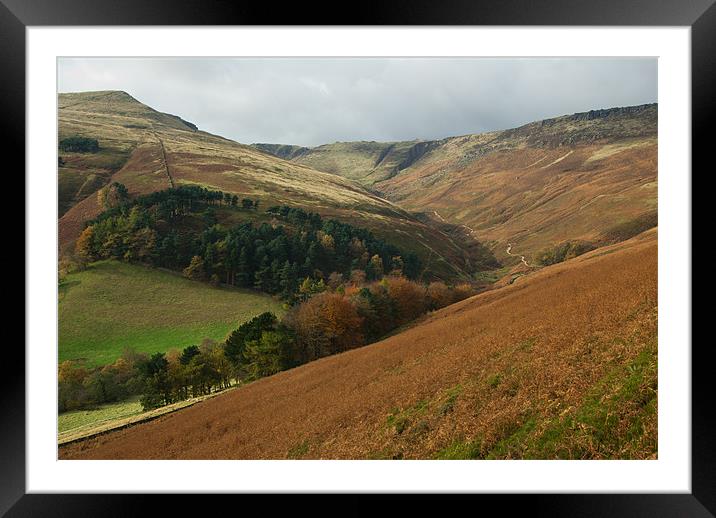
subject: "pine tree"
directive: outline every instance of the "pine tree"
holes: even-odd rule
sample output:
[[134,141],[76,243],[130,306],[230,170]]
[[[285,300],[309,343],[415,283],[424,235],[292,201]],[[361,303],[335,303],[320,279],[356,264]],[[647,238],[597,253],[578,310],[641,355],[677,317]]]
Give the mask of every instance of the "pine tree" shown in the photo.
[[252,277],[249,262],[247,249],[246,247],[242,247],[238,260],[236,267],[236,273],[235,278],[236,282],[239,286],[246,287],[250,285],[250,281]]
[[278,259],[274,259],[271,263],[271,272],[270,283],[267,291],[270,293],[275,293],[279,291],[281,267],[280,263]]
[[288,298],[293,294],[296,280],[294,276],[295,269],[290,262],[291,261],[286,260],[280,272],[279,277],[279,284],[281,291],[282,296],[285,298]]
[[270,288],[271,282],[271,266],[267,255],[264,255],[260,261],[260,266],[256,271],[254,275],[254,287],[259,290],[265,291]]

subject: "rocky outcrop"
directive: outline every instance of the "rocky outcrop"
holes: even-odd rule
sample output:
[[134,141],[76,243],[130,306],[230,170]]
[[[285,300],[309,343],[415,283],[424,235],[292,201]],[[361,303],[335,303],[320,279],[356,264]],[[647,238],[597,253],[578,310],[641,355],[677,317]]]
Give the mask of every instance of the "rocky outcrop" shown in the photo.
[[525,143],[533,147],[555,147],[615,139],[652,137],[657,135],[658,107],[656,103],[634,106],[592,110],[539,121],[501,132],[495,142]]

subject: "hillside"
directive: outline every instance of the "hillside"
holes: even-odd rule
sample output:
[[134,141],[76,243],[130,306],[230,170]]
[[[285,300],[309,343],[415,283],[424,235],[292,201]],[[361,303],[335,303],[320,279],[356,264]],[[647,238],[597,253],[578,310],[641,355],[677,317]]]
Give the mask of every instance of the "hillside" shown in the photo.
[[125,347],[132,347],[141,352],[153,353],[200,343],[203,338],[222,340],[243,322],[265,311],[282,312],[281,304],[269,296],[254,291],[212,287],[207,284],[185,279],[173,273],[115,261],[104,261],[92,264],[87,270],[67,275],[59,290],[59,363],[68,360],[79,360],[90,366],[108,364],[117,359]]
[[409,166],[430,150],[440,144],[435,141],[387,142],[338,142],[310,148],[283,145],[253,144],[258,148],[275,155],[316,169],[352,179],[369,188],[378,182],[388,179]]
[[656,211],[657,191],[657,104],[589,111],[535,122],[514,129],[428,141],[379,143],[375,142],[336,143],[309,149],[290,157],[295,162],[354,179],[381,196],[422,217],[432,225],[459,228],[464,236],[471,236],[487,243],[500,261],[513,261],[506,252],[508,244],[530,261],[539,250],[569,239],[599,242],[610,228]]
[[59,238],[61,251],[70,248],[87,221],[100,213],[95,190],[112,181],[124,184],[134,196],[185,184],[192,184],[258,199],[263,209],[273,205],[295,206],[372,230],[379,236],[399,247],[416,252],[428,266],[431,274],[447,278],[466,278],[476,265],[475,239],[456,240],[450,235],[420,220],[396,205],[377,196],[351,180],[281,159],[252,147],[240,144],[199,130],[193,125],[175,116],[157,112],[122,91],[59,94],[59,139],[76,136],[97,139],[100,148],[98,153],[59,152],[64,164],[59,167],[60,189],[60,205]]
[[657,234],[655,228],[625,242],[597,250],[521,278],[511,285],[489,291],[440,310],[411,328],[378,343],[320,360],[265,378],[157,420],[59,448],[60,459],[170,458],[221,459],[309,458],[320,459],[377,458],[656,458],[657,272]]

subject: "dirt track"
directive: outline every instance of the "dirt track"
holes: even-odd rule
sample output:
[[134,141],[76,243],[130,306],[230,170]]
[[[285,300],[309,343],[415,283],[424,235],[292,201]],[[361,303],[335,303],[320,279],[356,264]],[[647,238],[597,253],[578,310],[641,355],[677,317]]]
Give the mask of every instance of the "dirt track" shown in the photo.
[[[511,256],[515,256],[519,254],[512,254],[511,252],[512,244],[508,242],[508,246],[506,250],[506,253]],[[520,258],[523,264],[527,267],[529,267],[529,265],[525,259],[525,255],[520,255]]]
[[[371,346],[327,358],[256,382],[158,420],[60,448],[60,458],[132,459],[401,458],[430,458],[456,441],[480,437],[493,444],[524,421],[526,415],[536,416],[538,428],[579,406],[590,389],[613,368],[625,366],[656,341],[657,259],[656,231],[650,231],[613,249],[599,249],[570,261],[542,269],[517,284],[487,292],[444,309],[409,330]],[[656,454],[642,449],[611,452],[595,448],[591,456],[641,457]],[[655,445],[656,420],[643,423],[645,441]]]

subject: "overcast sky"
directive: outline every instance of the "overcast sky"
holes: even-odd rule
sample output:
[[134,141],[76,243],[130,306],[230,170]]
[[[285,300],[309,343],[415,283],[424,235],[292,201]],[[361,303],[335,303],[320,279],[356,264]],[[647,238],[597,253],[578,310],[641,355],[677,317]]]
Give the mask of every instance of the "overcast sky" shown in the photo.
[[531,121],[593,109],[657,102],[657,59],[651,58],[343,58],[62,58],[59,62],[59,91],[123,90],[152,108],[179,116],[198,125],[200,129],[245,143],[267,142],[311,146],[338,141],[367,140],[379,141],[429,139],[515,127]]

